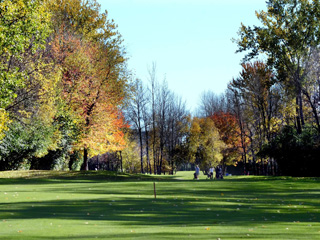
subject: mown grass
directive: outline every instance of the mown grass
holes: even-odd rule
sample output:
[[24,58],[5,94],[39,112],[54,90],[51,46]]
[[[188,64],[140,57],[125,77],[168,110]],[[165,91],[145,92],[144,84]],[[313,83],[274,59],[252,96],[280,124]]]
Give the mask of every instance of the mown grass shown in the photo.
[[[147,239],[272,239],[320,239],[320,187],[318,178],[262,177],[248,176],[228,177],[223,180],[208,180],[203,176],[198,181],[192,180],[193,172],[179,172],[174,176],[156,176],[119,174],[107,172],[82,172],[22,171],[17,172],[0,172],[0,239]],[[155,181],[157,197],[155,200],[153,185]]]

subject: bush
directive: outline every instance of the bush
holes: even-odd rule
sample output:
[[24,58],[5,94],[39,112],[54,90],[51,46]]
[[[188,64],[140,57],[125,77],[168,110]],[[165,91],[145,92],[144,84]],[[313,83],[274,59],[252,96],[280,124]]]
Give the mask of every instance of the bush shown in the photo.
[[263,156],[268,156],[275,159],[279,166],[282,175],[299,176],[319,176],[319,170],[318,170],[320,151],[320,145],[319,136],[317,132],[311,127],[305,128],[301,134],[298,134],[296,130],[293,126],[285,126],[281,132],[269,145],[265,146],[262,152],[259,154]]

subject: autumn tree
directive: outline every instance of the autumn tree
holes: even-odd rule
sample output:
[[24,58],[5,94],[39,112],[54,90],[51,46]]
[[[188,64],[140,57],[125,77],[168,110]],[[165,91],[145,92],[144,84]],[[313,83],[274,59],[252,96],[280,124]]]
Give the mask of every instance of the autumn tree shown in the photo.
[[129,131],[126,133],[125,138],[127,143],[126,148],[124,148],[122,152],[123,162],[123,168],[125,172],[132,173],[137,173],[141,172],[141,164],[139,150],[140,152],[140,147],[137,141],[136,140],[136,135],[134,131]]
[[264,11],[256,12],[257,17],[261,22],[263,26],[248,27],[242,24],[239,33],[240,38],[236,41],[238,45],[238,52],[249,51],[244,60],[249,60],[262,54],[267,57],[268,65],[273,67],[276,71],[278,80],[285,85],[288,92],[292,94],[295,99],[295,124],[300,134],[305,123],[303,107],[303,90],[308,72],[303,63],[309,62],[312,50],[318,47],[320,39],[318,38],[320,29],[319,27],[320,7],[320,2],[317,0],[312,1],[306,0],[269,0],[267,3],[268,11]]
[[95,1],[89,1],[83,2],[79,0],[69,1],[60,1],[51,1],[51,10],[53,13],[53,18],[61,27],[56,29],[52,46],[53,57],[56,63],[60,65],[62,69],[61,90],[61,95],[70,110],[76,114],[79,123],[82,127],[81,137],[78,143],[78,148],[83,149],[84,157],[84,169],[88,169],[88,153],[95,154],[107,151],[112,151],[121,150],[125,145],[123,138],[122,128],[126,126],[119,107],[121,104],[126,92],[126,74],[124,52],[121,43],[122,42],[120,34],[116,30],[116,25],[107,19],[107,12],[100,14],[100,5]]
[[[56,86],[60,76],[60,71],[53,63],[48,54],[49,37],[51,33],[50,12],[47,11],[47,6],[46,2],[40,1],[1,1],[0,6],[1,19],[0,20],[0,42],[1,94],[1,107],[1,128],[6,130],[5,135],[1,133],[3,138],[1,145],[1,150],[2,169],[16,169],[21,167],[21,163],[26,168],[30,167],[32,159],[38,159],[46,155],[49,151],[57,149],[62,136],[58,132],[58,126],[54,124],[54,116],[58,110],[56,94],[57,92]],[[3,125],[4,122],[8,122],[10,117],[10,124]]]
[[210,166],[216,166],[220,164],[223,159],[222,151],[224,150],[225,146],[224,142],[220,138],[219,131],[215,126],[213,121],[209,118],[198,118],[194,117],[192,121],[189,135],[187,140],[189,148],[189,152],[190,156],[192,162],[199,164],[201,169],[209,169]]
[[246,116],[238,116],[245,121],[245,125],[247,136],[250,140],[250,149],[252,160],[256,162],[257,154],[265,144],[268,144],[280,128],[284,118],[286,117],[283,110],[284,107],[279,89],[276,84],[271,70],[262,62],[256,61],[258,62],[243,64],[243,69],[239,77],[231,81],[228,87],[231,92],[237,97],[236,101],[241,102],[242,106],[242,113]]
[[248,152],[249,138],[247,124],[247,117],[245,113],[245,105],[243,100],[244,99],[240,97],[241,93],[240,89],[234,88],[229,88],[229,85],[226,94],[230,107],[228,110],[234,115],[237,120],[237,126],[238,124],[240,142],[242,163],[243,161],[244,165],[244,172],[246,175],[246,167],[248,160],[247,156]]
[[210,118],[214,123],[214,125],[218,130],[220,138],[225,144],[225,148],[222,152],[223,156],[222,164],[225,166],[226,165],[236,164],[237,162],[241,160],[241,143],[240,132],[237,120],[235,116],[230,113],[226,112],[215,112]]

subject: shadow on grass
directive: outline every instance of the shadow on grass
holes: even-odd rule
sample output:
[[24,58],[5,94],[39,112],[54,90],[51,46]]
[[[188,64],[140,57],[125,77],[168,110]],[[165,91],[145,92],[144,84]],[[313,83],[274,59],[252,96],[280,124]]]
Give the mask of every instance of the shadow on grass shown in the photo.
[[[124,182],[143,181],[162,182],[160,181],[172,182],[179,181],[194,182],[193,175],[194,174],[190,173],[190,178],[186,177],[188,179],[183,179],[178,175],[158,175],[136,174],[119,173],[111,171],[48,171],[35,170],[31,171],[12,171],[0,172],[0,184],[40,184],[51,183],[54,181],[58,181],[67,183],[74,182],[91,182],[110,181],[115,182],[119,181]],[[257,182],[280,181],[291,181],[295,182],[300,181],[309,182],[320,181],[320,178],[297,178],[277,176],[278,177],[262,176],[239,176],[235,177],[228,177],[223,180],[217,180],[201,179],[200,182],[206,181],[207,182],[217,181],[222,182]]]
[[[314,209],[320,209],[319,196],[319,189],[298,190],[292,189],[267,189],[255,187],[254,191],[246,184],[226,185],[221,188],[224,190],[211,188],[209,192],[205,185],[198,185],[202,182],[197,182],[185,189],[178,185],[167,187],[173,182],[164,182],[159,184],[158,199],[153,199],[151,185],[147,189],[145,185],[137,185],[122,183],[104,184],[90,190],[71,189],[75,186],[63,187],[60,183],[56,193],[70,193],[85,194],[88,198],[93,197],[92,199],[81,200],[77,199],[65,200],[36,201],[5,203],[0,203],[0,219],[61,219],[91,221],[115,221],[123,225],[165,225],[176,226],[189,225],[196,226],[212,224],[226,224],[232,226],[254,226],[263,222],[315,222],[319,217],[319,213]],[[40,192],[49,192],[53,189],[43,188]],[[99,193],[99,198],[93,196]]]
[[[220,181],[201,180],[197,181],[176,179],[176,176],[158,176],[118,174],[107,172],[69,172],[65,174],[60,172],[55,175],[51,174],[45,179],[35,174],[29,177],[0,179],[0,184],[9,185],[10,190],[6,196],[12,196],[15,192],[14,184],[24,185],[20,191],[25,193],[29,192],[37,196],[38,192],[44,195],[52,193],[61,194],[62,199],[38,200],[23,199],[19,202],[1,201],[0,206],[0,219],[11,220],[49,219],[56,220],[77,220],[103,227],[111,223],[115,223],[127,230],[133,225],[142,229],[150,227],[166,227],[158,232],[150,234],[135,232],[124,232],[120,234],[71,236],[64,236],[50,237],[50,239],[82,239],[105,238],[137,239],[148,238],[152,239],[152,235],[156,234],[158,238],[189,238],[200,239],[208,237],[208,230],[204,233],[200,232],[193,236],[188,235],[187,227],[198,227],[202,229],[207,226],[227,227],[231,229],[241,227],[250,228],[270,223],[280,225],[296,222],[300,224],[318,222],[320,217],[318,211],[320,207],[318,182],[312,179],[275,178],[253,177],[255,176],[230,178]],[[298,239],[303,238],[306,232],[292,233],[273,233],[268,231],[262,235],[249,234],[256,239],[277,238],[281,235],[283,239],[293,238]],[[213,237],[224,239],[239,239],[239,234],[235,233],[222,234],[218,236],[211,232]],[[186,233],[167,232],[167,227],[184,228],[186,228]],[[157,200],[153,196],[153,182],[156,182],[157,194]],[[317,239],[312,233],[307,233],[308,239]],[[47,237],[35,236],[31,239],[47,239]],[[56,195],[49,195],[50,199]]]
[[78,183],[93,182],[99,182],[103,181],[106,182],[110,181],[115,182],[125,182],[148,181],[152,182],[157,181],[157,182],[164,181],[177,181],[177,176],[173,175],[168,176],[159,175],[133,174],[120,173],[112,171],[41,171],[36,170],[32,171],[14,171],[0,172],[0,184],[43,184],[48,183],[50,184],[55,181],[69,183],[73,182]]
[[[148,233],[150,234],[142,233],[136,233],[138,232],[133,233],[111,234],[104,234],[86,235],[71,237],[73,236],[61,237],[50,237],[50,239],[114,239],[118,238],[123,239],[153,239],[156,235],[158,240],[159,239],[208,239],[208,232],[203,233],[199,232],[195,234],[189,234],[187,230],[185,233],[162,232]],[[280,233],[275,234],[275,233],[270,232],[262,235],[252,234],[251,232],[251,236],[244,234],[240,238],[263,239],[287,239],[291,235],[287,233],[278,234]],[[239,240],[239,234],[231,233],[225,233],[219,234],[213,232],[210,234],[214,239],[221,238],[219,239]],[[301,233],[299,234],[295,234],[295,239],[305,239],[305,233]],[[318,234],[308,234],[309,239],[318,239]],[[46,237],[32,236],[32,239],[49,239]]]

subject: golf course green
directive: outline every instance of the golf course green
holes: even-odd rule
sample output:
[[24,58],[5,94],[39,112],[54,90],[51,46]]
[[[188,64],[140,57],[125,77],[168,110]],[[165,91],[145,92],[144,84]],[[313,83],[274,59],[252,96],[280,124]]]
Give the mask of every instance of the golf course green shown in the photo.
[[222,180],[209,180],[202,174],[199,180],[193,180],[193,172],[179,172],[173,176],[157,176],[118,174],[104,171],[84,172],[23,171],[0,172],[0,239],[44,239],[150,239],[218,239],[222,240],[249,239],[309,239],[320,239],[320,178],[269,177],[257,176],[237,176],[227,177]]

